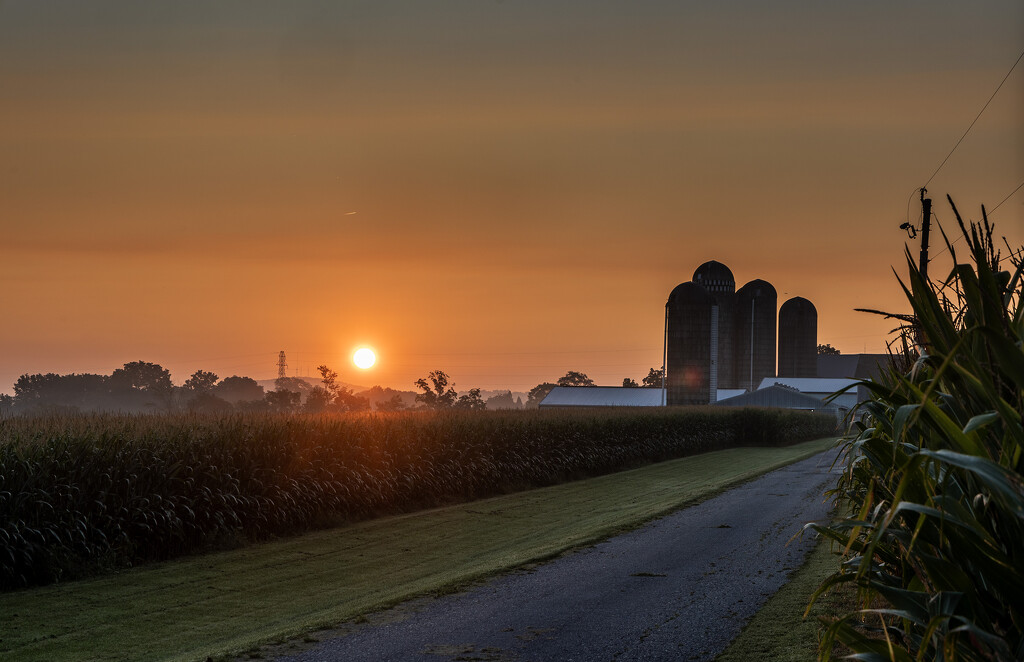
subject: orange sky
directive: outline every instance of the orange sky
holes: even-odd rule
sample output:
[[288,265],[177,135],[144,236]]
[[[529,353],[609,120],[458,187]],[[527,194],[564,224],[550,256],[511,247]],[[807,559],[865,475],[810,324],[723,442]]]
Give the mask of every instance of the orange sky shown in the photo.
[[[273,378],[278,350],[286,350],[294,372],[329,363],[349,382],[406,388],[432,368],[447,370],[459,387],[527,389],[575,369],[611,385],[660,365],[664,304],[670,290],[709,258],[730,265],[739,283],[763,277],[785,297],[806,296],[819,310],[819,339],[847,352],[882,351],[890,324],[853,311],[853,307],[902,308],[892,266],[902,273],[908,198],[927,181],[1024,49],[1024,6],[1015,1],[964,3],[771,3],[563,2],[410,2],[286,3],[58,3],[0,2],[0,393],[25,372],[109,372],[132,359],[161,362],[179,384],[195,370]],[[970,218],[1002,201],[1024,178],[1024,68],[1021,63],[930,187],[939,220],[949,227],[948,192]],[[999,233],[1024,244],[1023,189],[993,215]],[[367,374],[352,367],[347,354],[362,342],[378,349],[379,365]]]

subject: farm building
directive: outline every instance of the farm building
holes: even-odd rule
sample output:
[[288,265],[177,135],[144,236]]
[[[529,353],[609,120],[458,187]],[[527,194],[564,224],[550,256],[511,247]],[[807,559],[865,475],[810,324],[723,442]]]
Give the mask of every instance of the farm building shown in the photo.
[[[888,354],[849,354],[847,355],[818,355],[817,360],[817,377],[822,378],[844,378],[862,380],[873,380],[880,376],[885,369],[889,366],[892,359]],[[866,386],[857,386],[857,392],[858,400],[862,401],[868,399],[870,394]]]
[[663,389],[657,388],[640,388],[593,386],[555,386],[539,404],[539,408],[566,407],[648,407],[664,405]]
[[800,392],[788,387],[773,384],[773,385],[751,392],[720,400],[715,404],[719,406],[742,407],[747,406],[779,408],[826,412],[840,415],[840,408],[834,404],[824,402],[820,397]]
[[[540,408],[565,407],[645,407],[665,405],[664,390],[656,388],[636,388],[612,386],[577,386],[563,387],[555,386],[539,404]],[[731,397],[745,393],[744,389],[721,389],[717,392],[720,398]]]
[[[733,274],[725,264],[712,260],[699,266],[690,281],[682,283],[672,290],[666,303],[665,338],[667,405],[706,404],[718,401],[718,389],[741,389],[752,391],[766,378],[779,374],[795,377],[814,377],[816,373],[817,314],[812,302],[800,297],[791,298],[777,309],[777,292],[770,282],[758,279],[748,282],[737,290]],[[780,366],[776,373],[776,356]]]
[[773,377],[766,378],[761,382],[758,391],[777,385],[796,391],[804,395],[811,396],[823,401],[834,393],[842,391],[842,394],[832,401],[840,410],[847,411],[855,406],[859,401],[856,386],[856,380],[836,378],[831,379],[811,377],[802,378],[790,377]]
[[[777,292],[771,283],[756,278],[737,289],[734,276],[727,266],[711,259],[698,267],[689,281],[678,284],[668,296],[665,313],[665,389],[609,387],[555,387],[541,402],[539,407],[615,407],[719,404],[821,409],[831,407],[846,412],[869,395],[865,387],[855,387],[855,381],[877,377],[888,356],[872,354],[848,355],[817,355],[817,310],[809,300],[794,296],[777,307]],[[822,402],[836,391],[844,391],[830,406]]]

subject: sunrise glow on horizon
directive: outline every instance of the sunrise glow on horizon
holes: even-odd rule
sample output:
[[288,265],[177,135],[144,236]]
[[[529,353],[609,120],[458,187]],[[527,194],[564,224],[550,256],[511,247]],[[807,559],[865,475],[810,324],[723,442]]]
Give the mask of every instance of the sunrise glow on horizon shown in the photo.
[[[818,339],[847,353],[884,352],[893,321],[854,311],[855,307],[901,312],[907,307],[894,273],[905,275],[904,249],[919,250],[899,225],[919,219],[918,189],[927,183],[938,224],[957,237],[948,192],[966,218],[979,220],[985,203],[999,235],[1024,244],[1024,189],[1008,196],[1024,178],[1024,63],[1014,71],[947,163],[929,180],[1024,48],[1024,5],[1015,0],[921,6],[910,1],[850,3],[663,3],[501,3],[443,2],[174,4],[57,2],[0,4],[0,277],[5,324],[0,325],[0,393],[10,393],[21,374],[110,373],[131,360],[160,363],[180,385],[196,370],[273,380],[280,350],[287,350],[289,375],[316,375],[316,365],[331,364],[346,383],[409,390],[431,370],[444,370],[459,387],[524,391],[574,370],[608,386],[641,379],[662,363],[665,298],[704,261],[727,263],[739,283],[765,279],[786,299],[803,296],[818,308]],[[387,354],[363,368],[350,352],[364,340]],[[933,225],[934,275],[950,269],[949,255]]]

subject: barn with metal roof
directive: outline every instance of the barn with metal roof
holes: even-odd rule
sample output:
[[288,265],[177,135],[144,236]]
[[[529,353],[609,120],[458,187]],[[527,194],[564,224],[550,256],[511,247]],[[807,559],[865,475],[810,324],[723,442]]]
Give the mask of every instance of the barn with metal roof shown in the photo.
[[539,404],[539,408],[562,407],[641,407],[664,406],[663,390],[659,388],[632,388],[597,386],[555,386]]
[[781,385],[819,399],[823,401],[834,393],[841,392],[843,393],[831,401],[842,410],[852,409],[860,401],[856,386],[858,380],[834,378],[830,379],[822,378],[769,377],[762,380],[758,391],[777,385]]
[[822,399],[785,386],[777,385],[772,385],[765,388],[718,401],[717,406],[741,407],[746,406],[779,408],[827,412],[839,415],[839,408],[834,404],[824,402]]

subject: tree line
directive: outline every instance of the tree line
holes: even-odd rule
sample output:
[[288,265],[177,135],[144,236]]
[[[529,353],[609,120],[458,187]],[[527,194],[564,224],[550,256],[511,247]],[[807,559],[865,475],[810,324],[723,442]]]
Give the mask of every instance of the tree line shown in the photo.
[[[156,363],[134,360],[109,374],[24,374],[14,384],[14,396],[0,395],[0,415],[19,413],[65,413],[99,411],[119,411],[127,413],[151,413],[185,411],[212,413],[244,412],[313,413],[360,411],[398,411],[408,409],[461,409],[474,410],[536,408],[554,386],[594,386],[594,381],[583,372],[571,370],[554,382],[542,382],[529,391],[525,403],[508,391],[484,400],[481,388],[473,388],[459,395],[450,376],[442,370],[434,370],[413,383],[419,390],[411,404],[399,390],[377,386],[358,394],[338,381],[338,374],[325,365],[317,366],[322,382],[316,385],[295,376],[275,379],[275,390],[267,390],[251,377],[235,375],[221,379],[215,372],[198,369],[180,386],[173,385],[169,370]],[[622,387],[662,388],[663,369],[653,368],[639,383],[628,377],[623,380]]]
[[399,391],[378,386],[358,395],[336,382],[337,374],[321,366],[323,386],[313,386],[306,380],[294,377],[285,377],[275,380],[275,389],[268,391],[252,377],[234,375],[223,379],[211,371],[197,370],[180,386],[173,385],[169,370],[156,363],[134,360],[108,374],[24,374],[14,383],[14,396],[0,395],[0,414],[65,413],[103,411],[118,411],[128,413],[152,413],[186,411],[217,413],[260,411],[269,412],[308,412],[369,410],[373,404],[380,410],[398,409],[403,405]]

